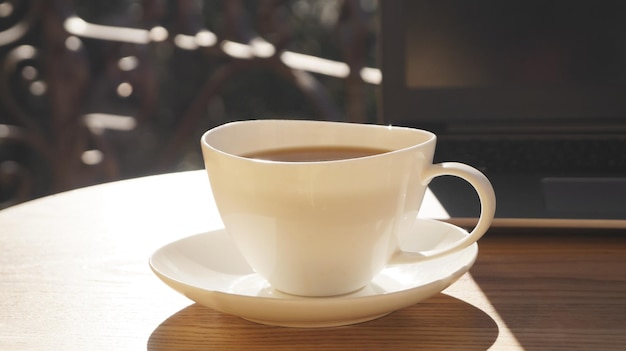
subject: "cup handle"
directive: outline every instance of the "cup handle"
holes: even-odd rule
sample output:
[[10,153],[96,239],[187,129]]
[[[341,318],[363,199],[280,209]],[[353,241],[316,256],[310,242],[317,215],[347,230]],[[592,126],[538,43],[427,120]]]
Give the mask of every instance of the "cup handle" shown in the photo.
[[422,178],[425,186],[435,177],[446,175],[456,176],[466,181],[473,186],[478,195],[481,206],[481,212],[477,224],[467,237],[455,243],[450,246],[439,250],[422,253],[418,255],[410,252],[399,251],[392,261],[418,261],[440,257],[459,251],[471,245],[483,236],[489,228],[494,219],[496,202],[495,193],[491,184],[485,175],[476,169],[466,164],[455,162],[445,162],[429,166],[424,172]]

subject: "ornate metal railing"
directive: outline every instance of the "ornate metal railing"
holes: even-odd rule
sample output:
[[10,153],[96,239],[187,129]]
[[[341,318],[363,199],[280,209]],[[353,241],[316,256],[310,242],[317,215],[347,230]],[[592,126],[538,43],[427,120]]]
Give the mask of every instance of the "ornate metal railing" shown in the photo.
[[375,63],[376,1],[354,0],[335,1],[295,0],[134,1],[6,0],[0,3],[0,58],[3,64],[0,79],[0,208],[50,193],[100,182],[166,171],[202,168],[198,144],[200,134],[206,129],[230,120],[256,118],[303,118],[376,122],[375,89],[381,78]]

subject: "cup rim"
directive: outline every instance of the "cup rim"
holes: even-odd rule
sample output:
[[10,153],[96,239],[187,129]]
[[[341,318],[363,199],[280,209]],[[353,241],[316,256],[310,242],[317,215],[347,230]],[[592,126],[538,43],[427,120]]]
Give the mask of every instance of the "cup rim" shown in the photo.
[[[250,162],[272,164],[296,165],[311,164],[323,164],[343,162],[350,162],[381,157],[386,155],[402,153],[421,147],[429,143],[435,143],[437,138],[436,134],[427,130],[416,128],[401,126],[366,123],[335,121],[298,119],[251,119],[232,121],[216,126],[204,132],[201,138],[201,143],[202,147],[225,156]],[[212,134],[218,133],[224,129],[243,124],[278,124],[276,123],[289,124],[303,124],[318,125],[323,124],[339,126],[352,126],[356,125],[360,128],[370,128],[391,130],[423,135],[425,137],[423,141],[418,143],[414,143],[407,146],[392,149],[382,153],[367,156],[348,158],[333,160],[311,161],[282,161],[258,159],[248,157],[232,152],[226,151],[210,143],[207,139]]]

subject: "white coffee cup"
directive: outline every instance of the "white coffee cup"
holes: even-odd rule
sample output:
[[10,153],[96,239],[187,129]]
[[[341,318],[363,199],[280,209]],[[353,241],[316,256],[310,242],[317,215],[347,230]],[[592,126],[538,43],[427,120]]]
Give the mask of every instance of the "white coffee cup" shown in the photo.
[[[427,131],[409,128],[365,124],[296,120],[250,120],[224,124],[207,131],[201,139],[204,162],[217,206],[226,229],[252,268],[276,289],[286,293],[307,296],[331,296],[349,293],[364,287],[387,265],[397,260],[423,260],[456,252],[476,242],[489,228],[495,212],[495,196],[491,184],[483,174],[468,165],[452,162],[432,164],[437,136]],[[478,192],[482,210],[477,225],[466,238],[442,250],[425,255],[400,251],[398,244],[398,234],[412,229],[427,186],[431,179],[443,175],[457,176],[469,182]],[[269,150],[328,146],[377,148],[387,152],[369,156],[327,161],[269,161],[252,158],[246,155]],[[410,233],[425,237],[430,233]]]

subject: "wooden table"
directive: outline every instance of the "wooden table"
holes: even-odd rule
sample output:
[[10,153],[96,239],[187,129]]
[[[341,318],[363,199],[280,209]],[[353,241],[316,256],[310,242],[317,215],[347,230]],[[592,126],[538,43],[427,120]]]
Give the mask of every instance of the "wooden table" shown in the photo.
[[171,290],[151,273],[146,259],[158,248],[177,239],[221,227],[204,171],[149,177],[100,185],[51,196],[0,211],[0,350],[185,350],[208,349],[318,350],[326,349],[367,350],[393,349],[456,350],[626,350],[626,232],[542,232],[535,230],[493,231],[481,240],[478,260],[469,273],[443,292],[423,302],[374,321],[351,326],[322,329],[295,329],[260,325],[200,306]]

